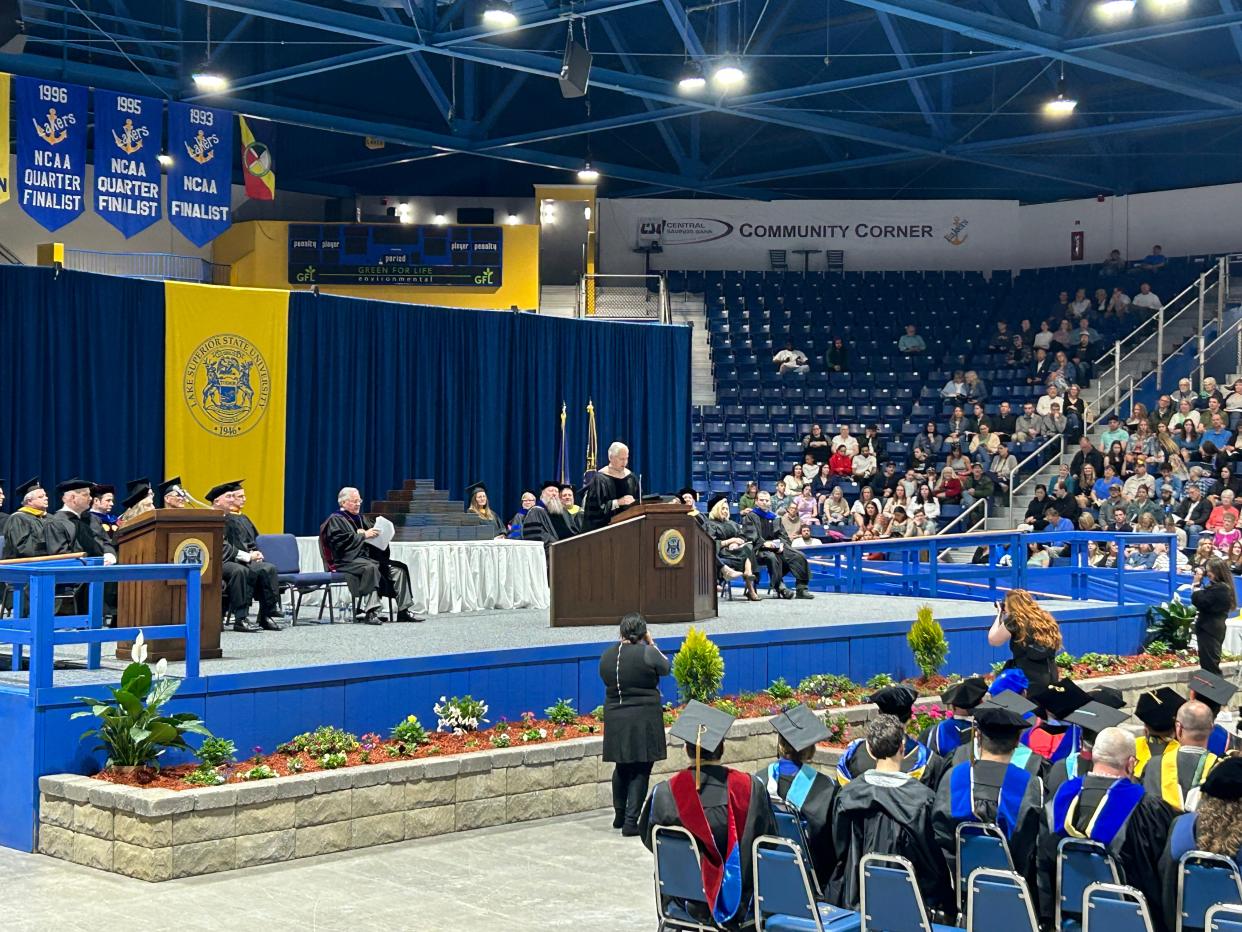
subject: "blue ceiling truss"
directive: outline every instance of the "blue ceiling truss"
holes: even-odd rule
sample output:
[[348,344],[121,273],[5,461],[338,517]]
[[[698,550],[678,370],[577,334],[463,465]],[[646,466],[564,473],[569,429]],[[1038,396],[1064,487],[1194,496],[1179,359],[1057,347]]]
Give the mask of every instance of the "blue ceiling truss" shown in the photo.
[[[1242,180],[1242,0],[1190,0],[1179,16],[1158,19],[1144,0],[1129,23],[1103,23],[1088,0],[514,0],[519,26],[505,32],[483,25],[481,0],[20,0],[28,41],[22,54],[0,55],[0,69],[183,100],[199,99],[280,123],[275,147],[282,187],[309,192],[526,195],[532,183],[566,181],[587,158],[604,173],[606,196],[758,197],[1014,197],[1031,202]],[[745,91],[689,97],[678,92],[676,78],[687,60],[709,67],[722,56],[741,58],[749,74]],[[557,84],[562,46],[571,28],[595,56],[588,99],[563,100]],[[188,77],[207,57],[207,16],[211,15],[211,62],[232,79],[225,96],[202,97]],[[1062,72],[1079,108],[1059,122],[1041,113]],[[364,136],[385,141],[381,152],[365,148]]]

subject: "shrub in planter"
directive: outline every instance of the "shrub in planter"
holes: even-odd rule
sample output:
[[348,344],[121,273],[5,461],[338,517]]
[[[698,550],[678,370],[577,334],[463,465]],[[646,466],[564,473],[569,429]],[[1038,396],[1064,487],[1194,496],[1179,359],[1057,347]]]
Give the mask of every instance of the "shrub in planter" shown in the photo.
[[1055,656],[1055,662],[1058,668],[1065,670],[1072,670],[1073,666],[1076,661],[1073,655],[1065,651],[1063,651]]
[[1151,606],[1148,610],[1148,625],[1146,633],[1149,645],[1158,640],[1174,650],[1182,650],[1188,647],[1193,631],[1193,623],[1198,611],[1193,604],[1183,603],[1179,593],[1175,593],[1172,599],[1159,605]]
[[795,691],[788,683],[784,677],[779,677],[770,684],[766,691],[767,695],[771,698],[778,701],[793,699],[795,695]]
[[814,674],[803,679],[799,684],[798,688],[800,692],[812,694],[824,698],[829,698],[855,690],[856,686],[847,676],[836,674]]
[[480,700],[475,700],[470,694],[462,697],[447,698],[443,696],[433,709],[438,718],[438,731],[450,731],[455,734],[463,734],[478,730],[480,724],[487,722],[486,716],[488,709],[487,704]]
[[200,746],[196,754],[203,767],[215,768],[234,761],[237,750],[233,741],[224,738],[212,737],[204,740]]
[[391,731],[392,740],[409,747],[415,747],[428,743],[430,739],[425,729],[415,715],[411,714],[396,724]]
[[347,753],[358,749],[359,745],[357,736],[343,729],[325,725],[318,727],[314,731],[300,734],[289,741],[277,746],[276,751],[290,755],[305,751],[316,758],[331,753]]
[[686,638],[673,660],[672,673],[684,703],[693,700],[709,703],[719,694],[723,680],[724,664],[718,647],[700,630],[691,627],[687,633]]
[[949,651],[949,646],[941,626],[934,620],[932,608],[928,605],[923,605],[918,609],[916,619],[907,636],[907,640],[925,682],[935,676],[945,664]]
[[559,725],[568,725],[576,722],[578,715],[570,700],[566,699],[558,699],[555,704],[545,709],[545,714],[548,720]]
[[874,691],[889,686],[896,685],[896,680],[890,675],[886,673],[879,673],[870,678],[865,684],[868,689]]

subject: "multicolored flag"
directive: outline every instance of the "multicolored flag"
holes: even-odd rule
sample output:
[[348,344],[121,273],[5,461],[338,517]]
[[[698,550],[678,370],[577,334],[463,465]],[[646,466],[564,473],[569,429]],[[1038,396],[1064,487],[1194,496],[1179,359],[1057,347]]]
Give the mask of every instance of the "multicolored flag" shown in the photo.
[[239,114],[239,119],[242,147],[242,164],[246,196],[252,199],[263,200],[274,200],[276,191],[276,178],[271,150],[265,143],[257,141],[245,117]]

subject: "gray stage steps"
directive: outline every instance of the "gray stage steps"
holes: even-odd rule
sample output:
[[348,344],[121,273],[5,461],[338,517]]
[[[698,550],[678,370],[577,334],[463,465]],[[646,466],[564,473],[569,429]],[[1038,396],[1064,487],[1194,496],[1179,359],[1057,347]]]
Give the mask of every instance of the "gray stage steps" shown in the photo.
[[371,515],[386,515],[396,527],[395,540],[406,542],[433,541],[466,541],[491,539],[494,533],[493,529],[465,511],[465,503],[449,499],[447,491],[436,489],[432,479],[405,480],[401,489],[389,490],[384,500],[371,502]]

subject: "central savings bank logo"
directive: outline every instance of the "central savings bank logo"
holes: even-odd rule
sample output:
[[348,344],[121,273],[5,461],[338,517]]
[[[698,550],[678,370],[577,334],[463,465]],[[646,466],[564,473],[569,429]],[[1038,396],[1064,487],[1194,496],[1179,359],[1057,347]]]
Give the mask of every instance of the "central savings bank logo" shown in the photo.
[[183,397],[195,420],[203,429],[222,437],[238,436],[250,430],[262,419],[270,402],[271,378],[268,364],[254,344],[237,334],[218,334],[203,341],[190,356],[183,375]]

